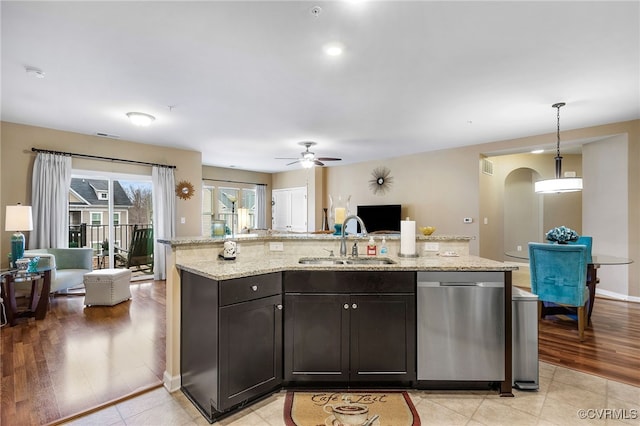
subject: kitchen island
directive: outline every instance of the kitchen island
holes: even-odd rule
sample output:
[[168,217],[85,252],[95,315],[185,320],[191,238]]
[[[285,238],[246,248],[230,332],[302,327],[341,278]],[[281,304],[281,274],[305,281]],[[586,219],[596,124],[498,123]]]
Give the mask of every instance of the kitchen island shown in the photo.
[[[337,252],[340,239],[331,235],[287,234],[235,238],[239,248],[236,260],[223,260],[218,257],[223,241],[203,238],[164,241],[167,246],[167,368],[164,379],[165,386],[170,392],[182,388],[209,420],[213,417],[205,401],[220,399],[211,406],[223,411],[281,386],[317,386],[388,385],[410,387],[431,386],[439,383],[419,383],[415,375],[416,341],[415,290],[417,273],[431,271],[446,273],[497,273],[504,278],[503,310],[504,372],[497,381],[501,395],[511,395],[511,271],[518,268],[467,254],[469,237],[417,237],[418,257],[398,257],[399,236],[386,236],[389,254],[375,257],[360,256],[361,262],[347,262],[347,258],[330,256],[331,251]],[[249,371],[238,364],[252,343],[250,339],[261,340],[259,359],[264,360],[261,371]],[[309,337],[326,340],[324,347],[338,349],[316,354],[307,350]],[[379,331],[394,350],[381,351],[377,341],[370,336]],[[350,236],[347,243],[360,246],[360,253],[364,252],[367,238]],[[377,332],[365,325],[383,317],[389,327],[380,326]],[[214,396],[202,392],[212,382],[216,382]],[[361,354],[376,352],[385,354],[374,359]],[[214,338],[204,337],[201,331],[206,329]],[[273,336],[265,344],[264,335]],[[264,320],[250,322],[251,317]],[[251,384],[250,373],[256,384]]]

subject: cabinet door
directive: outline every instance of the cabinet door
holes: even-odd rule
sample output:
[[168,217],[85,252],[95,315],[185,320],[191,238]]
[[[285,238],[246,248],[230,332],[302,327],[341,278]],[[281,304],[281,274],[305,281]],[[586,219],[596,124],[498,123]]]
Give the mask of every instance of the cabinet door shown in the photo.
[[250,398],[263,394],[280,385],[282,380],[282,295],[277,295],[256,300],[221,307],[219,311],[220,324],[219,341],[220,358],[219,363],[220,386],[218,411],[223,411]]
[[349,343],[349,312],[348,295],[330,294],[286,294],[284,318],[285,324],[285,346],[284,350],[285,364],[284,381],[309,382],[318,382],[347,381],[349,369],[348,349]]
[[352,295],[350,309],[350,336],[351,340],[350,363],[350,381],[355,382],[380,381],[395,381],[402,382],[415,380],[415,297],[411,295],[396,295]]

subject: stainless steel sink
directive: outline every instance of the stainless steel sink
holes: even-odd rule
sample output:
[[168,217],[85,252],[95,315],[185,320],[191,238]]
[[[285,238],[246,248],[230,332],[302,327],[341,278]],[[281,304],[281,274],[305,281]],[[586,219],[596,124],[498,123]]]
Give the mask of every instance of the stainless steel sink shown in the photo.
[[298,262],[301,264],[314,265],[346,265],[344,264],[353,265],[382,265],[395,264],[396,262],[391,259],[387,258],[350,258],[346,259],[334,258],[315,258],[307,257],[305,258],[300,258]]
[[340,259],[332,258],[300,258],[299,261],[300,264],[321,265],[343,265],[344,261]]
[[395,264],[396,262],[391,259],[387,258],[353,258],[345,260],[345,264],[366,265],[382,265]]

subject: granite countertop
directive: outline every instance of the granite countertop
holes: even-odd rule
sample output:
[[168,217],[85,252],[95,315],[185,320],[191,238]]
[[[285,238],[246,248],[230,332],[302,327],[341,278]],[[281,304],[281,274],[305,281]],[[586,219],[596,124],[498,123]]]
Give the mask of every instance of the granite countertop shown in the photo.
[[[217,258],[213,260],[202,260],[180,263],[176,265],[180,269],[216,280],[222,280],[275,272],[299,270],[330,271],[471,271],[508,271],[517,270],[518,267],[500,262],[473,256],[446,257],[437,255],[412,258],[406,258],[394,256],[387,256],[396,263],[391,264],[375,265],[340,264],[336,265],[318,264],[299,264],[299,259],[305,256],[293,255],[267,256],[259,258],[251,257],[243,258],[241,253],[235,260],[225,260]],[[349,259],[347,258],[335,257],[334,259]],[[370,258],[381,258],[384,256],[378,256]],[[359,258],[368,258],[366,255]]]
[[[266,241],[307,240],[324,241],[322,240],[337,241],[341,238],[333,234],[321,233],[266,233],[264,234],[237,234],[232,238],[227,237],[223,238],[214,238],[201,236],[191,237],[178,237],[171,239],[158,239],[158,242],[169,245],[173,247],[186,246],[192,246],[214,244],[221,244],[229,238],[240,243],[243,241]],[[416,241],[470,241],[472,237],[466,236],[434,235],[428,236],[420,235],[416,235]],[[366,240],[369,236],[373,236],[378,239],[384,238],[389,241],[400,240],[400,234],[369,234],[366,236],[350,234],[346,237],[349,239],[359,239]]]

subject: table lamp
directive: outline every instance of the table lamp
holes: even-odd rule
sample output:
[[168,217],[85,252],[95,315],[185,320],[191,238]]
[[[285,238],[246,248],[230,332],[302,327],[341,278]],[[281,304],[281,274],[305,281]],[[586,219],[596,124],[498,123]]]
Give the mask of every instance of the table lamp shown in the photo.
[[16,261],[24,256],[25,242],[25,235],[20,231],[29,231],[33,230],[32,211],[31,206],[23,206],[19,204],[14,206],[6,206],[5,225],[5,231],[15,231],[11,238],[11,266],[15,268],[16,266]]

